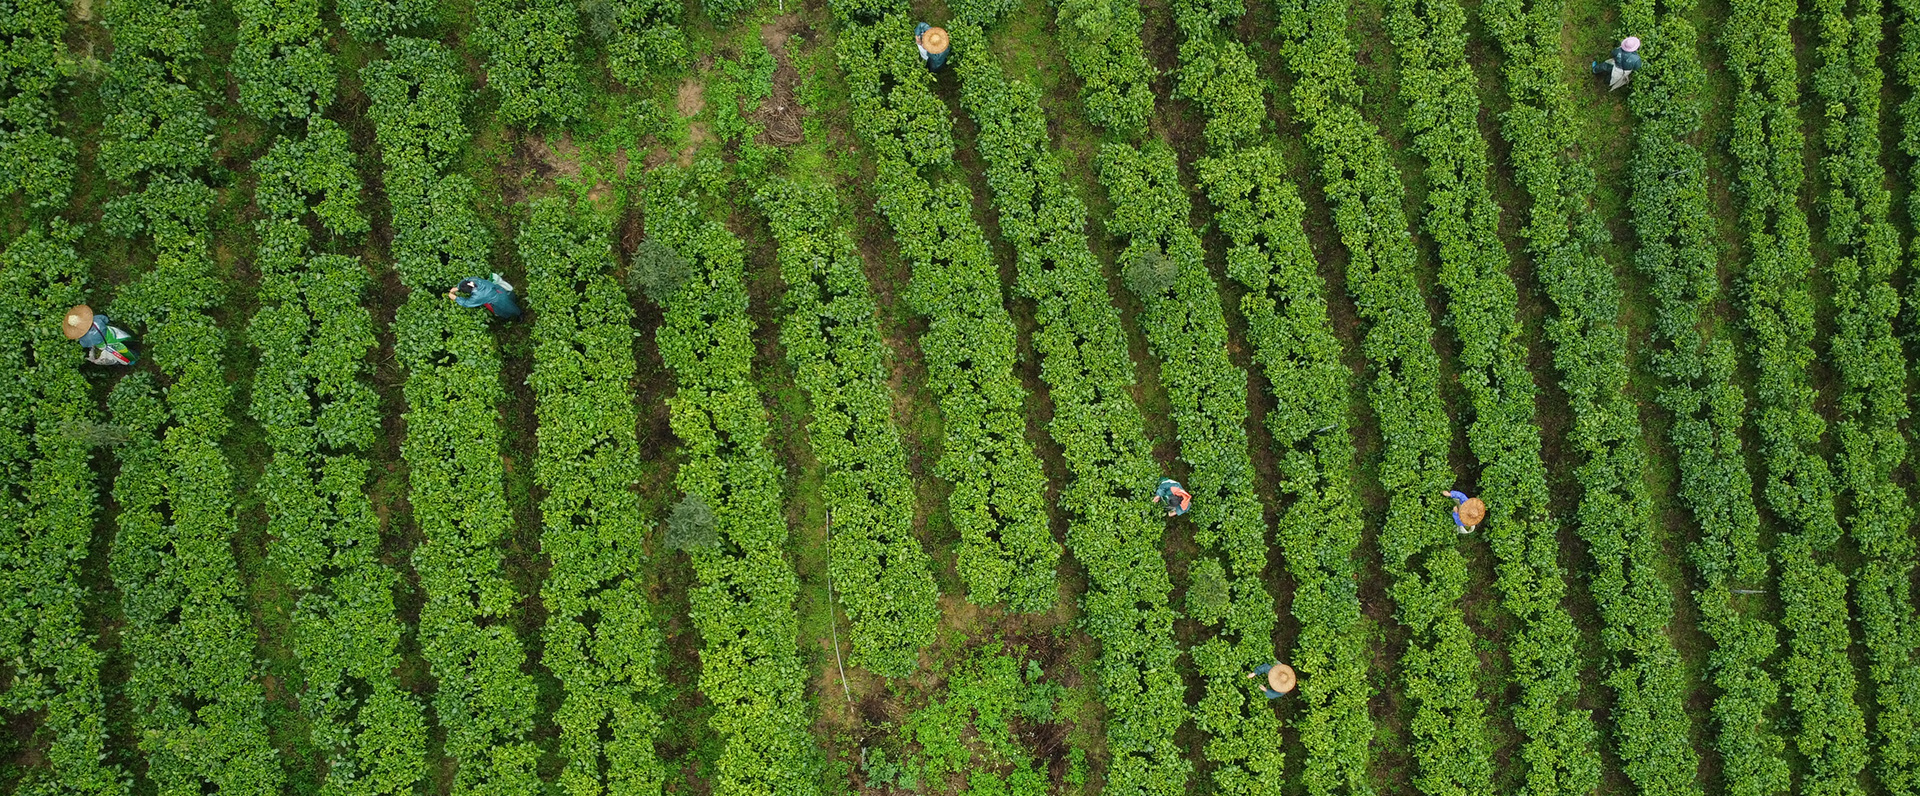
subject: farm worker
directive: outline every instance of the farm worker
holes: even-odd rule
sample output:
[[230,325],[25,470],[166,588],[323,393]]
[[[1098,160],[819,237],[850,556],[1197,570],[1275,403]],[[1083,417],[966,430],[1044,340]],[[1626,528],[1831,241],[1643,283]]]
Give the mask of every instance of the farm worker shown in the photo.
[[1595,61],[1590,68],[1595,75],[1609,75],[1609,90],[1616,90],[1627,83],[1632,73],[1642,66],[1642,59],[1637,53],[1641,43],[1637,37],[1629,36],[1621,41],[1620,45],[1613,51],[1612,57],[1605,61]]
[[1245,676],[1250,679],[1265,674],[1265,680],[1260,686],[1268,700],[1276,699],[1291,691],[1297,682],[1297,675],[1291,667],[1284,663],[1274,662],[1259,666]]
[[1163,478],[1158,485],[1152,501],[1157,504],[1165,500],[1170,509],[1166,514],[1170,517],[1185,514],[1190,508],[1192,496],[1182,485],[1171,479]]
[[1478,498],[1470,498],[1460,491],[1450,490],[1443,493],[1454,500],[1456,505],[1451,514],[1461,535],[1471,533],[1485,518],[1485,504]]
[[462,280],[445,295],[461,307],[472,308],[484,307],[497,318],[506,319],[517,318],[522,312],[511,296],[512,287],[495,272],[491,280],[471,277]]
[[916,45],[923,62],[930,71],[937,71],[944,67],[949,55],[950,36],[944,29],[922,22],[917,25],[915,33]]
[[63,320],[63,333],[70,340],[78,342],[86,351],[87,359],[95,364],[108,365],[132,365],[139,357],[125,342],[134,338],[125,331],[110,325],[110,320],[105,314],[96,314],[88,305],[77,305],[68,311]]

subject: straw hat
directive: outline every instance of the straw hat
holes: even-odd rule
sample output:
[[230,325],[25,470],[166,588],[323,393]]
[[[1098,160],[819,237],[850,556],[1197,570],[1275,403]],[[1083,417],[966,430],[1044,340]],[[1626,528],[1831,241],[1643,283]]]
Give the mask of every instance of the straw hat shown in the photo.
[[1277,663],[1267,672],[1266,677],[1268,686],[1271,690],[1281,693],[1287,693],[1291,691],[1297,682],[1296,672],[1288,665],[1281,663]]
[[86,334],[90,327],[94,318],[94,313],[89,306],[82,304],[71,308],[66,314],[63,321],[63,334],[70,340],[78,340]]
[[1486,513],[1486,507],[1478,497],[1469,499],[1457,507],[1457,512],[1461,522],[1468,526],[1476,526],[1484,520]]
[[922,34],[920,43],[931,55],[945,52],[949,45],[949,34],[941,27],[931,27]]

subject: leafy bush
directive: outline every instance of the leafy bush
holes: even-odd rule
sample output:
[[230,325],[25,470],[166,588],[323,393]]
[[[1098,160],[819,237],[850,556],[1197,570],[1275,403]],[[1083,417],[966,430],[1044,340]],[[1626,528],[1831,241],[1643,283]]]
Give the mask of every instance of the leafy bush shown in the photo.
[[687,494],[674,507],[665,524],[664,543],[668,549],[689,552],[699,550],[706,551],[719,550],[721,542],[715,527],[715,520],[705,501],[697,495]]
[[0,62],[8,66],[0,72],[0,196],[17,192],[23,194],[31,208],[53,208],[65,203],[75,172],[75,148],[72,141],[59,133],[54,106],[55,93],[73,70],[63,40],[65,29],[65,5],[54,0],[10,0],[0,8]]
[[1157,249],[1149,249],[1136,255],[1131,253],[1123,259],[1122,279],[1128,289],[1138,296],[1145,298],[1159,298],[1172,291],[1179,276],[1179,267],[1171,257]]
[[578,11],[569,0],[481,0],[476,6],[477,23],[472,42],[488,55],[488,87],[500,94],[500,114],[509,124],[526,125],[541,123],[563,125],[586,114],[585,77],[575,57],[580,36]]
[[665,306],[689,275],[690,265],[686,259],[664,242],[650,238],[637,245],[629,265],[626,280],[629,290],[638,295],[643,295],[657,304]]
[[555,713],[565,765],[559,785],[573,794],[618,791],[659,792],[669,773],[653,753],[653,739],[661,722],[655,701],[664,684],[660,674],[662,637],[643,574],[645,523],[631,487],[640,477],[635,409],[629,388],[635,372],[631,303],[613,280],[613,237],[610,223],[587,206],[556,197],[536,201],[516,243],[527,268],[527,295],[540,310],[534,329],[534,368],[527,382],[534,392],[539,446],[536,480],[543,487],[541,549],[553,562],[540,594],[550,616],[542,631],[544,663],[565,686],[564,702]]

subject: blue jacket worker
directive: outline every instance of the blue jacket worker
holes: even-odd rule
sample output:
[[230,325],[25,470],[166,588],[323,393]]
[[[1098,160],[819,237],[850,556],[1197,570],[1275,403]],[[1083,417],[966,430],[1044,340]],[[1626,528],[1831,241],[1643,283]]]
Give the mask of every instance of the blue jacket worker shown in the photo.
[[87,360],[95,364],[124,366],[134,364],[139,356],[125,343],[133,339],[129,333],[111,325],[110,319],[104,314],[96,314],[88,305],[77,305],[68,311],[63,320],[62,332],[68,339],[76,342],[86,350]]
[[492,280],[473,277],[463,279],[447,293],[448,298],[460,306],[467,308],[485,308],[497,319],[515,319],[523,312],[512,297],[510,285],[506,285],[497,273]]
[[1171,479],[1163,479],[1159,482],[1152,500],[1157,504],[1164,503],[1168,508],[1167,516],[1171,517],[1186,514],[1190,508],[1192,496],[1182,485]]
[[1256,667],[1253,672],[1246,674],[1247,678],[1251,679],[1265,674],[1265,681],[1259,684],[1268,700],[1276,699],[1291,691],[1297,682],[1297,675],[1291,667],[1284,663],[1272,662]]
[[950,38],[948,32],[941,28],[923,22],[918,24],[915,31],[916,45],[923,62],[930,71],[937,71],[944,67],[950,53]]

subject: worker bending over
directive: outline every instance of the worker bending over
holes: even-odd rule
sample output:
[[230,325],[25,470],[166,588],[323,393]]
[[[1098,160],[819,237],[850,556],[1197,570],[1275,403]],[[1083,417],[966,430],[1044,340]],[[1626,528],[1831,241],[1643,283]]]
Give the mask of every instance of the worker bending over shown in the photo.
[[1157,504],[1164,500],[1169,508],[1166,516],[1171,517],[1186,514],[1190,508],[1192,496],[1182,485],[1171,479],[1163,479],[1159,482],[1152,500]]
[[1486,510],[1483,502],[1478,498],[1471,498],[1459,491],[1450,490],[1443,493],[1454,500],[1456,505],[1452,512],[1452,516],[1461,535],[1471,533],[1484,519]]
[[132,365],[139,357],[126,343],[134,338],[127,332],[110,325],[110,319],[105,314],[97,314],[86,305],[77,305],[69,310],[63,320],[63,333],[70,340],[78,342],[86,351],[88,361],[102,365]]
[[922,22],[917,25],[915,33],[916,45],[923,62],[930,71],[937,71],[944,67],[950,53],[950,36],[944,29]]
[[445,295],[460,306],[467,308],[486,308],[495,318],[512,319],[519,317],[522,311],[512,297],[512,287],[496,272],[491,280],[472,277],[462,280]]
[[1591,70],[1596,75],[1607,75],[1609,79],[1609,90],[1615,90],[1627,84],[1633,72],[1642,67],[1642,59],[1637,53],[1641,43],[1637,37],[1629,36],[1621,41],[1613,52],[1612,57],[1605,61],[1596,61],[1592,63]]

